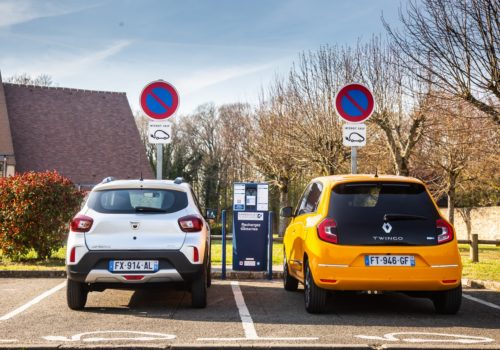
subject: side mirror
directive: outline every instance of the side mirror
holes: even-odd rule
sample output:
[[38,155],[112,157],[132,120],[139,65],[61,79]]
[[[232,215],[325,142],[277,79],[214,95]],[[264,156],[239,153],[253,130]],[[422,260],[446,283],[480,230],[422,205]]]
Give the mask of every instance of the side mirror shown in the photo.
[[218,210],[214,209],[207,208],[206,211],[206,219],[211,220],[215,220],[217,216],[217,211]]
[[283,207],[285,208],[281,208],[280,212],[280,216],[283,217],[288,218],[293,217],[293,208],[291,207]]

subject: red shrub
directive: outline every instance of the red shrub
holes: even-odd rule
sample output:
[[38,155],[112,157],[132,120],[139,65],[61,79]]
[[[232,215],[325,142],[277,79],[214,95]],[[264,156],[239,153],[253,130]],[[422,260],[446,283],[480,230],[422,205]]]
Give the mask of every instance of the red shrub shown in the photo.
[[48,258],[52,251],[61,247],[68,228],[68,223],[80,206],[83,198],[83,192],[77,190],[69,180],[55,172],[48,171],[39,173],[29,172],[5,178],[0,178],[0,249],[4,255],[13,258],[17,258],[33,249],[38,253],[39,258]]

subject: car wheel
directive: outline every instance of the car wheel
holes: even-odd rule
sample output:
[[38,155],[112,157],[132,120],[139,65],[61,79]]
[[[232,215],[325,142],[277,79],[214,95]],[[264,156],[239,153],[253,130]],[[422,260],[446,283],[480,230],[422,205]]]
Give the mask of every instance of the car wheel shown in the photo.
[[284,289],[288,291],[296,291],[298,288],[298,280],[293,277],[289,274],[288,266],[285,252],[284,255],[283,262],[284,260],[283,269],[283,281]]
[[79,310],[83,309],[85,305],[87,300],[88,290],[87,286],[83,283],[68,279],[67,282],[66,294],[67,298],[67,304],[70,309],[75,310]]
[[461,305],[462,295],[462,288],[460,284],[458,287],[447,291],[435,292],[435,293],[432,299],[435,308],[438,313],[445,314],[456,314],[459,310]]
[[304,294],[305,298],[305,307],[307,312],[312,313],[323,313],[326,305],[326,290],[322,289],[315,284],[313,278],[308,262],[309,261],[304,261],[305,269],[305,275],[304,282],[305,290]]
[[207,303],[207,286],[208,282],[207,277],[207,271],[208,269],[206,264],[204,264],[201,273],[191,283],[191,299],[193,308],[205,308]]

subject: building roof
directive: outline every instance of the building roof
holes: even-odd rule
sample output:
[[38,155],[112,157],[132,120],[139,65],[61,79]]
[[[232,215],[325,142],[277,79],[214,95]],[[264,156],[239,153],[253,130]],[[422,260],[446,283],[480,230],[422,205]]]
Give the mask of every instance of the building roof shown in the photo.
[[112,176],[123,179],[132,178],[139,178],[142,171],[144,178],[153,178],[153,173],[146,155],[145,147],[142,143],[125,93],[120,93],[51,87],[29,86],[4,83],[5,98],[12,137],[16,162],[16,172],[55,170],[78,184],[97,184],[105,177]]

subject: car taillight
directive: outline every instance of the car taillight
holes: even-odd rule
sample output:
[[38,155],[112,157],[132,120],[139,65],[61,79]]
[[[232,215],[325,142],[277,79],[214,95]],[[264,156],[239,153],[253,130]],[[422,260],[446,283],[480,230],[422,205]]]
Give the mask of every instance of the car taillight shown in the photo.
[[318,237],[322,240],[327,242],[336,244],[338,243],[337,230],[337,226],[335,221],[331,218],[326,218],[318,224],[317,229]]
[[440,244],[448,242],[452,240],[453,240],[453,229],[450,223],[449,224],[446,220],[440,219],[439,218],[436,222],[437,239],[437,243]]
[[73,232],[88,232],[91,228],[93,224],[93,219],[90,217],[83,215],[78,215],[73,218],[71,222],[70,227]]
[[202,230],[203,226],[203,221],[197,216],[193,215],[189,215],[189,216],[182,217],[178,219],[178,223],[182,231],[187,232],[197,232]]

